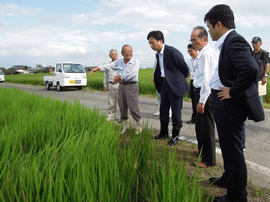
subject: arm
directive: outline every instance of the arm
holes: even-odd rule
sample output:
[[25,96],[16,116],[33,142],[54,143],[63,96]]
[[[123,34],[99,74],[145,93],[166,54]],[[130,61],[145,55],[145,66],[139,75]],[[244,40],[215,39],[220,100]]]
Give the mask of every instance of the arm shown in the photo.
[[184,76],[186,79],[189,75],[189,68],[183,57],[183,56],[180,51],[176,50],[178,49],[173,49],[173,51],[170,51],[171,57],[173,61]]
[[101,68],[97,67],[93,69],[92,69],[90,73],[88,74],[91,75],[95,72],[98,71],[100,71],[100,69]]
[[[263,74],[268,74],[269,70],[269,63],[267,63],[265,67],[265,73]],[[267,77],[265,76],[263,76],[262,80],[262,84],[263,86],[266,82],[267,84]]]
[[229,96],[234,99],[239,99],[244,92],[250,87],[252,83],[256,81],[256,77],[258,70],[258,66],[252,55],[252,52],[250,46],[245,40],[242,36],[237,36],[228,42],[226,54],[228,54],[231,62],[232,67],[229,67],[236,70],[236,78],[230,87]]
[[104,85],[104,89],[107,93],[108,91],[108,86],[107,88],[108,82],[108,72],[104,72],[104,82],[103,80]]
[[[266,63],[264,73],[264,75],[269,73],[269,55],[268,51],[265,55],[265,59]],[[262,80],[262,84],[263,86],[266,82],[267,84],[267,76],[263,76]]]
[[200,113],[204,113],[204,107],[207,100],[211,92],[210,86],[209,85],[210,79],[211,79],[213,75],[218,62],[218,58],[216,52],[215,54],[214,50],[210,49],[209,51],[202,56],[200,60],[200,64],[199,68],[204,68],[202,69],[201,70],[203,75],[203,79],[202,81],[203,85],[201,86],[200,97],[199,104],[198,102],[197,108],[197,112]]

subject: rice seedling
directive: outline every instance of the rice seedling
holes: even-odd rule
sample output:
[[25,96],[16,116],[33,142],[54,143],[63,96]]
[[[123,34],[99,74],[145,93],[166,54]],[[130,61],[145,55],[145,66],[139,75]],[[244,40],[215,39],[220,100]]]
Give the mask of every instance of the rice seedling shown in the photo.
[[106,115],[96,108],[89,109],[77,101],[71,102],[58,100],[14,89],[0,88],[0,102],[1,106],[0,115],[0,201],[204,201],[205,197],[198,181],[199,175],[194,175],[191,181],[187,175],[185,163],[177,161],[175,150],[161,149],[156,156],[155,142],[151,140],[152,132],[144,129],[140,135],[135,135],[133,130],[124,136],[120,136],[120,130],[119,126],[106,121]]

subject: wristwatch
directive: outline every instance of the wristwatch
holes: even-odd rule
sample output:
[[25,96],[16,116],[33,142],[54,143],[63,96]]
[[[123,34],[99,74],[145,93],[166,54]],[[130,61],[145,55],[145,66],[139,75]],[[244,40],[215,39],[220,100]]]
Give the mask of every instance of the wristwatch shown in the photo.
[[265,77],[268,77],[268,74],[264,74]]

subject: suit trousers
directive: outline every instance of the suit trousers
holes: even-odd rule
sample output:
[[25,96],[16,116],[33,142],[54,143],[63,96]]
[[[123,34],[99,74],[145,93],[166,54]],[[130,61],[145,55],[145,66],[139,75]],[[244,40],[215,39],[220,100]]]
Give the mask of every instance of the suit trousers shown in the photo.
[[116,84],[108,83],[108,106],[109,104],[108,111],[108,115],[107,113],[108,118],[115,118],[115,114],[117,109],[118,101],[118,97],[119,83]]
[[[215,141],[215,127],[214,118],[212,110],[212,101],[210,95],[205,103],[204,112],[205,113],[201,114],[196,112],[195,128],[197,140],[198,142],[198,149],[201,153],[201,157],[202,157],[201,161],[205,164],[209,166],[214,166],[216,162]],[[200,97],[200,89],[196,89],[194,90],[195,94],[195,99],[196,107],[197,107]]]
[[178,97],[173,91],[170,87],[165,78],[162,78],[161,83],[161,89],[160,96],[161,94],[160,111],[160,121],[161,123],[165,122],[168,123],[169,121],[169,111],[171,106],[172,114],[172,124],[174,129],[179,130],[181,129],[183,125],[182,124],[181,114],[183,102],[183,97]]
[[224,181],[228,182],[227,194],[230,200],[237,200],[246,198],[247,194],[246,185],[247,187],[247,170],[244,156],[243,151],[243,129],[244,123],[247,117],[246,111],[242,101],[236,101],[232,99],[228,99],[221,101],[220,100],[216,93],[212,93],[211,95],[213,103],[213,112],[217,128],[219,139],[221,149],[224,162],[224,169],[225,171],[222,177]]
[[196,110],[195,95],[193,83],[194,80],[192,78],[190,81],[190,94],[192,105],[192,113],[191,120],[194,121],[195,121],[196,117]]
[[121,120],[125,120],[129,119],[128,112],[128,108],[130,112],[133,118],[133,119],[137,121],[141,119],[141,114],[138,106],[139,94],[139,90],[138,85],[137,83],[134,83],[130,84],[126,84],[128,85],[120,84],[119,87],[118,102],[121,115]]

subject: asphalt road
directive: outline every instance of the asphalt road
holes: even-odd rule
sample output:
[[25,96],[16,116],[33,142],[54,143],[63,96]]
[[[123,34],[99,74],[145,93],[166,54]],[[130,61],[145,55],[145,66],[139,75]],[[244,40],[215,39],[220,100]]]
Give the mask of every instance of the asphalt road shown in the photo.
[[[248,177],[256,185],[270,189],[270,127],[269,123],[270,115],[270,110],[265,110],[265,120],[261,122],[257,123],[247,120],[246,123],[246,148],[245,154],[248,171]],[[90,92],[75,90],[67,90],[59,92],[55,89],[47,90],[43,87],[5,83],[0,83],[0,87],[17,88],[30,93],[37,93],[43,96],[50,96],[62,100],[68,100],[72,101],[78,99],[83,104],[92,108],[97,107],[104,111],[108,110],[107,94],[102,92]],[[148,126],[159,129],[159,117],[153,115],[157,110],[157,98],[152,98],[140,97],[139,102],[139,106],[144,123],[148,122]],[[183,105],[182,114],[183,126],[180,133],[180,138],[187,141],[196,143],[196,138],[194,125],[186,124],[186,121],[190,120],[191,112],[191,102],[184,102]],[[217,145],[217,161],[222,165],[222,158],[218,142]],[[119,111],[116,112],[119,116]]]

